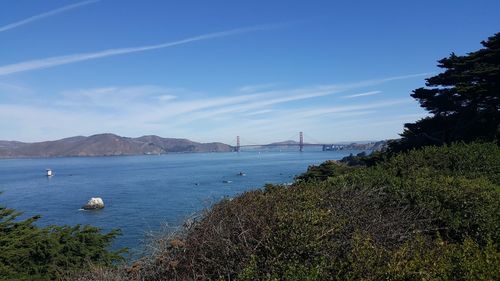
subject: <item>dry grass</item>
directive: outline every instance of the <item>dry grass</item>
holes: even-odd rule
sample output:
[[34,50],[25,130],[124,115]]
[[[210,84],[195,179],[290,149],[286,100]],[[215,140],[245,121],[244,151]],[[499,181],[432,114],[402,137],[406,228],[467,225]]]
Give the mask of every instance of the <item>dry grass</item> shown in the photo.
[[114,269],[92,266],[91,266],[89,270],[73,273],[68,275],[64,280],[73,281],[124,281],[129,279],[125,272],[121,269]]

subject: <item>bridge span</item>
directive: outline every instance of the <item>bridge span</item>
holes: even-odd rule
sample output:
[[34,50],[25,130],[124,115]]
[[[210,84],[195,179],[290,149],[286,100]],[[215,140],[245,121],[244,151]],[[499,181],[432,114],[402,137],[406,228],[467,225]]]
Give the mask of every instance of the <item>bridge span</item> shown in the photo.
[[302,152],[304,147],[316,147],[321,146],[323,151],[334,150],[342,149],[345,146],[341,144],[323,143],[304,143],[304,136],[303,132],[299,132],[299,141],[291,143],[291,142],[274,143],[266,144],[241,144],[240,136],[236,136],[236,146],[234,146],[235,151],[238,152],[244,147],[266,147],[295,146],[299,147],[299,151]]

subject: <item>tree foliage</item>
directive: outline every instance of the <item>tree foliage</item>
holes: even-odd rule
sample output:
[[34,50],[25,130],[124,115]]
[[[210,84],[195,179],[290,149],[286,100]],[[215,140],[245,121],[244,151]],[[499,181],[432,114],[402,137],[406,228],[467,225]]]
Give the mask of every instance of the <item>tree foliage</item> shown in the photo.
[[108,249],[114,239],[120,232],[116,230],[103,234],[98,228],[89,226],[57,226],[39,227],[33,224],[41,217],[37,216],[24,220],[19,220],[20,213],[12,209],[0,206],[0,280],[7,280],[11,281],[20,280],[58,280],[71,271],[87,268],[91,263],[106,266],[110,266],[123,258],[119,255],[124,251],[109,251]]
[[500,32],[482,42],[484,48],[460,57],[453,53],[448,57],[440,60],[438,66],[446,71],[426,80],[426,87],[414,90],[411,96],[419,101],[420,105],[433,115],[413,123],[406,124],[401,140],[394,142],[390,145],[390,150],[395,152],[428,145],[441,145],[457,141],[464,141],[469,142],[477,140],[489,141],[498,140],[500,136]]

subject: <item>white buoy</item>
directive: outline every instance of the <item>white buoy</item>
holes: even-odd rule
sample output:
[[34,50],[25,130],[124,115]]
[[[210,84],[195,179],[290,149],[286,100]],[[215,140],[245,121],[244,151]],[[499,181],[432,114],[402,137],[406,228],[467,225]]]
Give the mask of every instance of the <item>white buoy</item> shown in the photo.
[[53,173],[51,169],[46,169],[46,176],[50,177],[53,176]]

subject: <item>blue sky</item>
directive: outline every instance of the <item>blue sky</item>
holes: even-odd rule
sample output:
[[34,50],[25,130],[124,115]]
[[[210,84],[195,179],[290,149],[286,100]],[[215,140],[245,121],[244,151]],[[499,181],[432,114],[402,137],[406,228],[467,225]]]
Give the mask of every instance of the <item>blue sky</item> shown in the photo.
[[413,89],[423,86],[425,78],[439,71],[435,62],[453,52],[463,54],[480,48],[479,42],[500,31],[500,1],[198,1],[116,0],[64,1],[7,0],[0,2],[0,140],[38,141],[108,132],[133,137],[150,134],[166,137],[181,137],[201,141],[221,141],[233,144],[238,134],[244,142],[260,143],[288,139],[304,130],[305,137],[324,142],[385,139],[398,137],[404,123],[414,121],[427,115],[409,95]]

